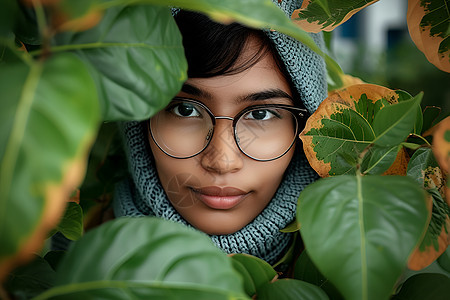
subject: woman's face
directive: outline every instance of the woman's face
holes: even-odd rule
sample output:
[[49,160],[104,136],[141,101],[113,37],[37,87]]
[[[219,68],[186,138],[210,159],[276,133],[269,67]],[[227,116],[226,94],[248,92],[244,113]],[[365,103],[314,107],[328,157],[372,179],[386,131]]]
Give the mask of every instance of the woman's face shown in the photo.
[[[233,137],[232,121],[228,119],[217,119],[212,139],[206,149],[196,156],[185,159],[177,159],[163,153],[149,135],[149,141],[161,183],[171,203],[184,219],[198,229],[208,234],[220,235],[234,233],[252,221],[268,204],[277,190],[286,169],[293,155],[293,147],[282,157],[272,161],[256,161],[246,156],[238,149]],[[250,68],[238,74],[208,78],[189,78],[177,96],[194,99],[206,105],[215,116],[224,116],[233,117],[244,108],[253,105],[273,103],[293,105],[292,101],[282,93],[292,96],[289,85],[279,70],[272,56],[267,54]],[[241,59],[247,59],[253,55],[257,42],[251,39],[242,53]]]

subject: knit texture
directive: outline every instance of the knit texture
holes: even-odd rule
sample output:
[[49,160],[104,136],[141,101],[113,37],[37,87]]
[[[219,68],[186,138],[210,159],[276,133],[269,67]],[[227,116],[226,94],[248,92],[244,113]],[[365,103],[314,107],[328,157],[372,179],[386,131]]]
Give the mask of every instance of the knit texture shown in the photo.
[[[317,109],[319,105],[327,96],[327,89],[326,70],[324,60],[316,53],[306,46],[291,37],[276,31],[268,31],[267,33],[273,42],[291,77],[293,82],[299,93],[301,99],[307,109],[311,114]],[[282,1],[279,4],[277,0],[272,1],[284,11],[289,18],[290,18],[295,9],[301,8],[302,1]],[[325,51],[325,47],[322,33],[310,35],[322,51]]]
[[[210,235],[212,241],[226,253],[247,253],[263,259],[270,263],[274,263],[283,254],[291,239],[291,234],[279,232],[295,219],[298,196],[305,186],[317,179],[316,173],[312,170],[299,146],[274,197],[265,209],[250,223],[240,230],[232,234],[224,235]],[[190,226],[170,203],[158,178],[157,172],[153,164],[145,126],[138,122],[127,122],[120,125],[124,140],[125,150],[129,164],[130,178],[117,185],[114,200],[114,211],[116,216],[155,216]],[[326,97],[327,89],[325,65],[322,59],[315,53],[297,41],[281,33],[268,31],[268,35],[274,43],[306,108],[311,113],[315,111],[322,100]],[[289,18],[293,11],[301,6],[301,1],[283,1],[279,4],[274,0]],[[310,34],[316,42],[323,50],[323,40],[321,34]]]

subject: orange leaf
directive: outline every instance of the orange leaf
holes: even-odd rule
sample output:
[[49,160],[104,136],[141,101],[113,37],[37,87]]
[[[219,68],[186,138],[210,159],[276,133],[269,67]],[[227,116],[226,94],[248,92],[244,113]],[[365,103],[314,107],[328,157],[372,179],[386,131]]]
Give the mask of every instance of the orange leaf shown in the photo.
[[450,117],[447,117],[439,123],[434,127],[433,138],[433,152],[435,156],[438,163],[445,174],[444,176],[449,177],[447,183],[444,188],[445,192],[444,192],[447,204],[450,206],[450,191],[449,184],[450,178],[448,175],[450,170],[449,165],[450,167]]
[[[357,110],[356,105],[362,100],[374,103],[383,98],[390,104],[397,103],[398,95],[396,92],[385,87],[371,84],[358,84],[341,89],[333,91],[319,106],[315,113],[308,119],[304,129],[299,136],[303,143],[304,151],[309,162],[315,171],[322,177],[330,176],[330,170],[332,170],[332,163],[328,162],[324,159],[322,154],[318,154],[316,147],[319,142],[313,142],[315,137],[309,133],[324,127],[323,120],[330,120],[334,114],[340,113],[344,110]],[[355,141],[355,146],[364,148],[367,147],[371,141]],[[332,151],[328,150],[327,159],[335,160],[331,156],[336,154],[331,153]],[[355,151],[353,148],[348,151]]]
[[[447,19],[442,21],[448,23],[448,8],[443,7],[438,9],[431,8],[431,1],[412,0],[408,0],[407,22],[409,31],[411,38],[419,50],[423,52],[427,59],[431,63],[441,70],[446,72],[450,72],[450,51],[447,46],[444,52],[440,51],[440,48],[444,40],[448,38],[448,32],[437,33],[432,31],[441,21],[441,17],[431,18],[427,19],[427,23],[423,21],[427,15],[430,17],[431,13],[435,13],[441,10],[443,15],[447,14]],[[430,19],[436,23],[433,24],[429,23]],[[444,30],[448,31],[448,26]]]
[[291,18],[299,27],[308,32],[317,33],[321,31],[331,31],[352,17],[356,13],[368,6],[378,1],[379,0],[369,1],[360,7],[355,7],[350,4],[346,7],[340,2],[326,1],[326,5],[328,9],[325,9],[319,1],[311,0],[304,0],[300,9],[294,10]]
[[404,148],[401,148],[399,152],[398,151],[397,156],[393,164],[390,166],[388,170],[383,173],[383,175],[397,175],[406,176],[407,170],[408,165],[410,158]]
[[450,157],[450,118],[449,116],[436,125],[436,128],[433,134],[433,152],[440,166],[444,171],[447,175],[449,173]]
[[441,233],[438,238],[439,249],[437,252],[433,244],[427,246],[424,251],[420,251],[417,247],[410,257],[408,264],[408,268],[412,270],[420,270],[428,266],[438,258],[447,248],[450,242],[450,237],[448,233],[450,229],[450,220],[447,215],[446,223],[442,226]]
[[[364,84],[365,82],[360,79],[361,78],[350,76],[352,75],[345,74],[341,74],[340,77],[342,81],[342,86],[338,88],[339,90],[350,86],[360,84]],[[333,92],[337,90],[335,89],[328,91],[328,96],[331,95],[332,91]]]

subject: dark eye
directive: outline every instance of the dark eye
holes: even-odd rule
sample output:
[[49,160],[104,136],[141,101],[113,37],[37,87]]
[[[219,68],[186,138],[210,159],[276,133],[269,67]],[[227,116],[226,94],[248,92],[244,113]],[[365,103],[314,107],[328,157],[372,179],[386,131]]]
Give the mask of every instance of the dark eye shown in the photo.
[[260,109],[262,110],[254,110],[248,113],[245,117],[245,119],[260,120],[268,120],[278,116],[277,114],[269,110],[265,109]]
[[200,114],[195,105],[188,103],[179,103],[172,108],[173,113],[181,117],[196,117],[200,116]]

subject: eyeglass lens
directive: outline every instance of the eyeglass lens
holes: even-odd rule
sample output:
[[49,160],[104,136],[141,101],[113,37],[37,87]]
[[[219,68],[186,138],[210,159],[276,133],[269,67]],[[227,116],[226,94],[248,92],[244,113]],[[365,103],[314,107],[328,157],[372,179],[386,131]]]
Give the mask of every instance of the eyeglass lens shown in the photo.
[[[206,108],[197,103],[180,100],[173,100],[169,106],[150,119],[150,130],[155,143],[168,155],[179,158],[185,158],[193,156],[205,149],[212,138],[214,126],[213,118]],[[285,153],[291,147],[296,135],[297,122],[295,117],[288,109],[274,107],[252,109],[241,114],[235,125],[235,139],[240,150],[248,156],[258,160],[269,160],[277,158]]]

